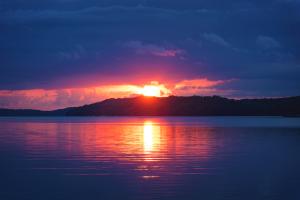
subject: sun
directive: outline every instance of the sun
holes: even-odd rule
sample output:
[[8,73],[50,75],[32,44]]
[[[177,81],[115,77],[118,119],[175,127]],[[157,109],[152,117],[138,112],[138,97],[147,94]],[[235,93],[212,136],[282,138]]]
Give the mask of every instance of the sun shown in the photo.
[[142,96],[151,97],[166,97],[170,95],[171,93],[171,91],[167,88],[166,88],[164,84],[161,84],[157,81],[151,81],[150,84],[147,84],[143,86],[139,86],[136,91],[135,94],[144,95]]
[[152,97],[160,97],[161,95],[161,90],[159,86],[153,85],[145,85],[142,89],[141,94],[145,96]]

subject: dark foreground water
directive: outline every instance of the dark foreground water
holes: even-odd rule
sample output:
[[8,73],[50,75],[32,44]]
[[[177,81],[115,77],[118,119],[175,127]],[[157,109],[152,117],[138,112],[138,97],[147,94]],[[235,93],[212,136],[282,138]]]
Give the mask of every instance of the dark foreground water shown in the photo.
[[0,200],[78,200],[142,199],[199,200],[221,200],[225,199],[244,200],[274,199],[283,200],[300,200],[300,118],[242,117],[210,117],[188,118],[121,118],[117,117],[81,118],[0,118]]

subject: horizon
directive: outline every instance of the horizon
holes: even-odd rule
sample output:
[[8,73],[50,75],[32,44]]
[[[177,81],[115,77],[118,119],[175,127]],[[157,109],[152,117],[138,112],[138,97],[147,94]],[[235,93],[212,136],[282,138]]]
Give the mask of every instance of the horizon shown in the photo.
[[77,106],[63,107],[55,109],[48,110],[29,108],[6,108],[0,107],[0,110],[8,109],[9,110],[31,110],[47,112],[50,111],[50,112],[54,111],[67,109],[70,108],[79,108],[85,106],[89,106],[94,104],[101,103],[108,100],[112,100],[129,99],[135,99],[140,98],[149,99],[149,100],[154,98],[157,99],[170,98],[174,97],[179,98],[189,98],[194,97],[207,98],[211,98],[216,97],[229,100],[233,100],[237,101],[242,100],[263,100],[282,99],[295,98],[300,97],[300,95],[292,96],[277,97],[273,97],[247,98],[230,98],[222,96],[216,95],[200,95],[180,96],[171,95],[167,96],[149,96],[141,94],[138,94],[138,95],[127,97],[114,97],[105,99],[95,102],[93,102],[86,104],[79,105]]
[[154,87],[155,96],[166,96],[170,95],[183,96],[200,95],[204,96],[215,95],[231,98],[250,98],[296,96],[300,94],[300,81],[298,77],[300,73],[300,65],[299,61],[300,45],[298,37],[300,29],[299,13],[300,1],[275,0],[268,2],[243,0],[226,3],[192,0],[184,2],[178,0],[170,2],[157,0],[132,0],[128,1],[110,0],[103,2],[77,0],[77,1],[46,0],[42,3],[37,0],[24,1],[14,0],[1,3],[0,22],[2,29],[0,33],[2,51],[0,73],[0,108],[28,108],[50,110],[93,103],[109,98],[122,98],[142,94],[144,87]]

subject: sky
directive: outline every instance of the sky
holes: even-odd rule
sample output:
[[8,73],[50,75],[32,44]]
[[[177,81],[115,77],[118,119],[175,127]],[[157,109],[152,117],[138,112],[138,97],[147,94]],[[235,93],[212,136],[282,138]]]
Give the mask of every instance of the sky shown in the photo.
[[216,95],[234,98],[278,97],[300,95],[300,0],[183,0],[42,0],[1,0],[0,8],[0,108],[28,108],[48,110],[92,103],[108,98],[129,97],[137,95],[144,85],[155,85],[161,88],[162,96],[175,95],[185,96],[192,95]]

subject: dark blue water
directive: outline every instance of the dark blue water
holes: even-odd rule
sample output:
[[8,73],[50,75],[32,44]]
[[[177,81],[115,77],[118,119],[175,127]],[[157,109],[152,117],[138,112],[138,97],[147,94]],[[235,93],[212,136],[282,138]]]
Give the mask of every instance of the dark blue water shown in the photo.
[[242,200],[276,199],[281,200],[300,200],[300,118],[262,117],[187,117],[153,118],[108,117],[76,118],[0,118],[0,200],[43,200],[70,199],[74,200],[147,199],[170,199],[221,200],[225,199]]

